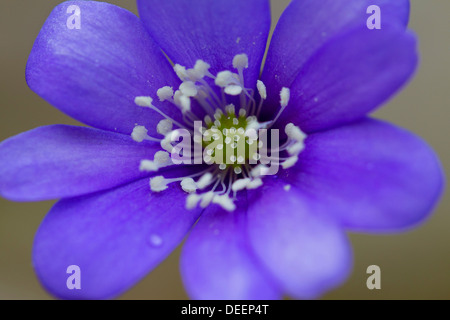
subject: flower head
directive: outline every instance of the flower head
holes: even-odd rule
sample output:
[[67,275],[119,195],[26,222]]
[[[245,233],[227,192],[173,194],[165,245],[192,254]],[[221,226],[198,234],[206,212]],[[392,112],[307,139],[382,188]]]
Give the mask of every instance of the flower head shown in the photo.
[[[416,38],[407,28],[409,1],[340,0],[324,1],[293,0],[280,19],[271,42],[262,75],[260,71],[270,26],[270,13],[268,0],[137,0],[140,18],[125,10],[106,3],[87,1],[66,1],[55,8],[41,30],[28,60],[26,75],[30,88],[62,111],[93,128],[56,125],[38,128],[4,141],[0,146],[0,195],[18,201],[60,199],[42,223],[34,241],[33,262],[40,281],[55,296],[65,298],[110,298],[122,293],[162,261],[191,229],[181,257],[181,273],[188,293],[194,298],[219,299],[278,299],[284,294],[297,298],[315,298],[344,282],[351,269],[351,250],[345,231],[388,232],[406,229],[427,217],[442,192],[442,171],[434,152],[420,139],[402,129],[366,116],[408,81],[417,65]],[[382,30],[367,30],[365,9],[375,1],[384,13]],[[67,267],[77,265],[82,272],[81,289],[72,291],[67,284]],[[68,6],[79,7],[80,29],[67,28]]]

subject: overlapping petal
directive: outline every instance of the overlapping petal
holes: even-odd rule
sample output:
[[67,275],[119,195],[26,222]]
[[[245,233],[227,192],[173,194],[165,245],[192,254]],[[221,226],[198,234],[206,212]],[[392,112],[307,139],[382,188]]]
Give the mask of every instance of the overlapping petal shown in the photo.
[[390,98],[409,80],[417,65],[416,37],[412,34],[398,29],[392,29],[374,33],[366,28],[354,30],[335,38],[320,49],[303,67],[291,88],[291,100],[288,107],[281,116],[278,124],[282,127],[289,122],[293,122],[306,132],[312,132],[331,128],[363,118]]
[[[178,187],[171,187],[163,193],[150,193],[147,178],[134,183],[114,190],[83,197],[63,200],[56,204],[44,220],[36,235],[33,251],[33,264],[41,283],[56,297],[70,299],[101,299],[115,297],[133,285],[164,259],[181,241],[190,227],[194,224],[200,214],[200,210],[186,212],[184,208],[185,201],[184,192]],[[80,268],[80,281],[81,289],[68,289],[67,281],[71,273],[67,274],[67,267],[75,265]]]
[[352,263],[350,244],[340,225],[332,218],[317,211],[315,202],[284,189],[285,183],[282,179],[265,178],[263,187],[250,193],[248,215],[248,230],[250,242],[258,257],[271,273],[286,294],[295,298],[308,299],[317,298],[325,292],[339,285],[346,279],[350,272]]
[[18,201],[37,201],[76,196],[110,188],[139,179],[150,174],[139,171],[140,161],[146,159],[153,160],[154,154],[161,149],[158,143],[150,142],[138,143],[132,140],[130,136],[90,128],[61,125],[42,127],[20,134],[5,141],[0,144],[0,192],[3,197]]
[[[162,117],[149,109],[142,108],[135,105],[134,100],[136,96],[151,96],[155,98],[158,89],[167,85],[176,86],[179,82],[168,61],[146,31],[141,21],[133,14],[123,9],[107,3],[92,1],[67,1],[57,6],[52,12],[39,33],[28,60],[26,76],[29,87],[50,103],[70,116],[93,127],[130,134],[136,124],[146,126],[152,133],[156,132],[156,125]],[[80,29],[68,29],[68,20],[75,11],[69,10],[73,6],[78,6],[80,10]],[[168,103],[161,103],[155,99],[155,104],[170,116],[180,118],[179,110]]]
[[332,218],[339,220],[342,225],[353,231],[378,232],[400,231],[415,225],[427,217],[432,211],[442,194],[444,181],[442,169],[436,154],[424,141],[405,130],[380,121],[367,119],[341,128],[311,135],[306,141],[306,149],[301,155],[298,165],[288,171],[280,172],[280,179],[296,187],[291,190],[300,197],[307,197],[316,203],[319,211],[324,212]]
[[235,55],[245,53],[249,58],[249,67],[244,73],[247,87],[254,87],[259,76],[262,59],[265,51],[267,39],[270,27],[270,9],[268,0],[165,0],[137,0],[138,8],[141,18],[149,32],[173,62],[192,68],[197,60],[201,59],[212,65],[211,72],[216,73],[220,71],[232,69],[232,62]]
[[280,299],[280,292],[260,265],[249,246],[246,229],[246,216],[247,206],[245,198],[239,202],[236,210],[230,213],[214,205],[206,209],[200,220],[189,236],[184,246],[181,259],[181,272],[186,289],[192,298],[199,299]]
[[327,42],[331,39],[347,30],[359,27],[366,27],[368,17],[367,8],[372,5],[380,6],[382,21],[382,30],[386,30],[393,26],[406,26],[409,19],[409,0],[319,0],[293,0],[283,14],[278,23],[271,42],[262,77],[263,81],[268,85],[269,101],[276,103],[278,94],[283,86],[290,87],[305,63]]

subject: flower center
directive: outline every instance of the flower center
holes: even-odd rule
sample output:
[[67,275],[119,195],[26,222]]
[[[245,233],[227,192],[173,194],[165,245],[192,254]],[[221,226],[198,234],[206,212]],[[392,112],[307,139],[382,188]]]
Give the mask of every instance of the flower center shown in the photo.
[[[235,209],[234,201],[238,192],[247,189],[254,189],[263,185],[262,176],[267,175],[276,175],[280,166],[285,170],[295,164],[304,148],[305,134],[293,124],[289,124],[284,128],[288,138],[281,145],[278,130],[272,128],[290,101],[290,90],[284,87],[280,93],[280,108],[273,120],[262,123],[257,120],[267,96],[266,87],[263,82],[258,80],[256,86],[259,96],[258,100],[253,89],[245,88],[244,69],[248,68],[248,57],[244,53],[233,58],[233,66],[238,72],[223,71],[214,76],[209,71],[210,65],[199,59],[191,70],[177,64],[173,69],[182,82],[177,91],[167,86],[158,90],[157,95],[160,101],[169,101],[179,109],[183,116],[183,122],[179,122],[169,117],[153,105],[153,98],[146,96],[135,97],[135,102],[138,106],[150,108],[164,117],[157,125],[157,132],[165,138],[149,137],[147,128],[138,125],[133,129],[132,138],[138,142],[149,140],[159,142],[163,150],[156,153],[153,160],[142,160],[140,170],[154,172],[165,166],[176,165],[196,165],[201,168],[198,173],[187,176],[167,179],[162,176],[157,176],[150,179],[151,192],[161,192],[167,189],[169,183],[180,182],[183,190],[188,193],[186,206],[190,209],[200,205],[203,209],[214,202],[230,212]],[[193,112],[194,108],[201,110],[203,121],[199,117],[198,112]]]

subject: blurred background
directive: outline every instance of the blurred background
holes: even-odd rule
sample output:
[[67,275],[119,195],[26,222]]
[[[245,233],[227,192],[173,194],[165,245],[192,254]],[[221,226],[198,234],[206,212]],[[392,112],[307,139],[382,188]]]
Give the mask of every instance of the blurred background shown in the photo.
[[[450,299],[450,198],[447,192],[435,213],[425,224],[408,233],[386,236],[378,236],[351,234],[355,260],[353,273],[345,285],[326,295],[323,299]],[[446,172],[450,172],[450,21],[450,1],[434,0],[411,0],[411,28],[418,34],[420,42],[421,64],[416,76],[408,87],[374,115],[410,130],[423,137],[438,153]],[[24,131],[40,126],[58,123],[78,125],[75,121],[64,115],[29,90],[25,82],[24,71],[29,52],[40,29],[53,7],[63,1],[56,0],[2,0],[0,7],[0,141]],[[0,198],[0,299],[52,299],[41,287],[34,274],[31,264],[31,251],[34,235],[42,219],[54,202],[30,203],[14,203]],[[135,287],[123,295],[120,299],[187,299],[178,271],[179,249]],[[382,289],[370,291],[366,288],[367,268],[371,264],[380,265],[382,273]],[[290,0],[272,0],[273,27]],[[108,1],[136,13],[135,0]]]

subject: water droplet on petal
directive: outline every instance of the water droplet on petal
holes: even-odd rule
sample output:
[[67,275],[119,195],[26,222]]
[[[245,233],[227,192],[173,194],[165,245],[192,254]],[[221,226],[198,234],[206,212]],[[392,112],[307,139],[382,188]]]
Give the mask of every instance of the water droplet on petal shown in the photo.
[[152,234],[150,237],[150,244],[155,247],[160,247],[162,245],[163,241],[161,237],[155,234]]

